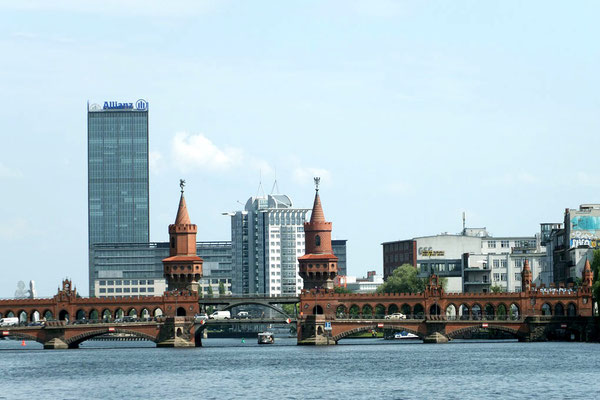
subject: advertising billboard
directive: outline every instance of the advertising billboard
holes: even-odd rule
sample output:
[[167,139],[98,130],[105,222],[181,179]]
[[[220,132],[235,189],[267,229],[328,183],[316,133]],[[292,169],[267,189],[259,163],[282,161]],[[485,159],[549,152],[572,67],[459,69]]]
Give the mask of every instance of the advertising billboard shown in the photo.
[[576,215],[571,218],[570,243],[571,247],[588,246],[592,248],[600,248],[600,216],[580,215]]

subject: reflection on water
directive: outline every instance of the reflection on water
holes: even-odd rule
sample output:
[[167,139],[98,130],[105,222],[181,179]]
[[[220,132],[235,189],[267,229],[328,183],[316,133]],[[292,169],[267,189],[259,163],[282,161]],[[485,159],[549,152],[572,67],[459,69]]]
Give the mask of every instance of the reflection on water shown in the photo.
[[167,397],[300,399],[309,398],[373,398],[396,399],[412,398],[477,399],[484,397],[497,398],[595,398],[597,374],[600,369],[600,345],[584,343],[521,343],[513,341],[456,341],[442,345],[423,344],[418,341],[385,341],[381,339],[343,339],[338,346],[318,347],[296,346],[294,338],[277,338],[274,345],[258,345],[255,338],[237,339],[204,339],[202,349],[157,349],[153,343],[140,341],[122,342],[89,341],[83,343],[80,350],[43,350],[41,345],[31,342],[0,340],[0,399],[41,398],[79,399],[90,398],[126,398],[163,399]]

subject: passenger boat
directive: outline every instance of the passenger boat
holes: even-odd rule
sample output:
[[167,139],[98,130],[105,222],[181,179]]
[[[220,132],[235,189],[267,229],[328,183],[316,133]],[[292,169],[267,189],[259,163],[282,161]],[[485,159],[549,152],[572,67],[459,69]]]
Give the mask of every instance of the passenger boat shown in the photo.
[[274,342],[274,337],[273,333],[269,332],[262,332],[258,333],[258,344],[273,344]]
[[418,339],[418,336],[414,334],[404,331],[400,332],[398,332],[394,334],[394,339]]

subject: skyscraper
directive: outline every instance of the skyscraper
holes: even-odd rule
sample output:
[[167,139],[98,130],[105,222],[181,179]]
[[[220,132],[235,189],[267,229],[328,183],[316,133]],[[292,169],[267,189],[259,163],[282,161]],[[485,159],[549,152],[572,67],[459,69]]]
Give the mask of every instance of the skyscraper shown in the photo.
[[245,210],[230,213],[232,226],[232,293],[237,294],[253,294],[296,295],[302,288],[302,280],[298,274],[298,256],[304,254],[304,222],[309,209],[294,208],[292,201],[287,195],[273,194],[267,196],[251,197],[245,205]]
[[[96,104],[88,105],[88,213],[89,245],[90,249],[96,244],[105,243],[148,243],[149,239],[148,143],[148,103],[143,99],[134,103],[110,101],[104,102],[102,106]],[[94,294],[94,280],[100,278],[109,278],[113,276],[100,276],[90,256],[89,278],[90,282],[90,294]]]

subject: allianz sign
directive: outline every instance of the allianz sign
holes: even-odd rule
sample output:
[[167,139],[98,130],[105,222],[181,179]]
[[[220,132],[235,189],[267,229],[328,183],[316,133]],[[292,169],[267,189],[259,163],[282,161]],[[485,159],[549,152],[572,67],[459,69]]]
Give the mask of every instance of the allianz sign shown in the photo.
[[140,98],[135,104],[135,109],[133,103],[124,102],[110,101],[105,101],[103,107],[104,110],[134,110],[132,109],[141,110],[148,110],[148,102]]

